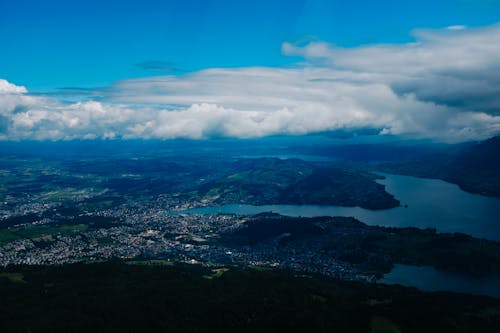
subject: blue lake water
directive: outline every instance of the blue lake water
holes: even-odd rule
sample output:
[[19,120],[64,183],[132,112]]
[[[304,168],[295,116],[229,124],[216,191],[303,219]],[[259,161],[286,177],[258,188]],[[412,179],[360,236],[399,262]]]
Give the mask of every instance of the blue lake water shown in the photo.
[[[434,179],[426,179],[400,175],[382,174],[387,178],[377,181],[386,186],[386,190],[400,200],[403,206],[391,209],[381,210],[369,210],[358,207],[324,206],[308,205],[266,205],[258,206],[234,204],[221,206],[197,208],[186,210],[181,213],[204,214],[215,214],[219,213],[248,215],[271,211],[282,215],[307,217],[320,216],[352,216],[369,225],[376,225],[402,227],[413,226],[423,228],[433,227],[442,232],[460,232],[476,236],[500,241],[500,198],[493,198],[469,193],[462,190],[456,185]],[[407,209],[403,205],[408,205]]]
[[482,277],[468,276],[455,273],[441,271],[429,266],[395,265],[392,271],[379,280],[378,283],[391,284],[397,284],[415,287],[421,290],[428,291],[447,291],[492,296],[500,299],[500,275],[494,274]]
[[[265,212],[275,212],[283,215],[308,217],[321,216],[352,216],[369,225],[376,225],[402,227],[413,226],[423,228],[433,227],[442,232],[460,232],[476,236],[500,241],[500,198],[493,198],[469,193],[462,190],[456,185],[439,180],[387,174],[382,174],[387,178],[377,181],[386,186],[386,190],[400,200],[403,206],[391,209],[374,211],[356,207],[300,205],[269,205],[257,206],[236,204],[212,207],[194,208],[181,213],[204,214],[215,214],[219,213],[249,215]],[[413,286],[426,291],[435,291],[439,290],[488,295],[500,298],[500,275],[489,275],[481,278],[440,271],[428,266],[422,267],[403,265],[396,265],[392,271],[384,276],[379,282],[389,284],[399,284],[409,286]]]

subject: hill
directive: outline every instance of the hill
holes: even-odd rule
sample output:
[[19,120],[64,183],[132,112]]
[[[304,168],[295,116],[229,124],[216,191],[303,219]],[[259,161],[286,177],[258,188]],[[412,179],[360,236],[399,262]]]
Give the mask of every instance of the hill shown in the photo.
[[298,276],[285,271],[275,270],[245,269],[236,267],[209,268],[193,265],[164,266],[159,263],[143,264],[130,262],[122,263],[80,264],[46,267],[11,267],[0,272],[0,331],[5,332],[207,332],[211,331],[260,332],[290,331],[327,332],[498,332],[500,328],[500,301],[491,298],[448,293],[424,293],[412,288],[345,282],[312,276]]
[[481,142],[465,144],[458,149],[451,150],[449,153],[442,152],[423,156],[417,159],[388,163],[379,164],[377,168],[387,172],[429,178],[435,178],[444,180],[459,185],[462,189],[472,193],[476,193],[491,196],[500,197],[500,175],[498,171],[500,170],[500,136],[497,136]]

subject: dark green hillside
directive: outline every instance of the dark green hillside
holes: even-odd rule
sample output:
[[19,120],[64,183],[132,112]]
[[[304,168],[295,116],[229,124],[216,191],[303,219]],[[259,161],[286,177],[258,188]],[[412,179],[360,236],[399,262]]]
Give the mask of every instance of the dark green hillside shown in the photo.
[[417,159],[391,163],[381,164],[380,169],[389,172],[431,178],[438,178],[458,185],[463,189],[469,192],[492,196],[500,197],[500,176],[498,172],[500,169],[500,135],[481,142],[462,145],[461,149],[454,149],[447,153],[438,153],[421,157]]
[[0,331],[5,332],[204,332],[208,331],[261,332],[293,331],[314,332],[498,332],[500,328],[500,302],[490,298],[447,293],[423,293],[411,288],[343,282],[308,276],[295,276],[284,271],[243,269],[232,267],[214,271],[196,266],[174,266],[104,263],[86,265],[82,264],[56,267],[12,267],[0,273]]
[[200,186],[197,191],[198,195],[214,204],[241,203],[261,205],[266,204],[302,204],[356,206],[371,209],[382,209],[395,207],[399,205],[399,201],[385,191],[384,186],[374,182],[374,176],[356,171],[352,171],[332,166],[324,167],[294,159],[283,160],[267,158],[242,160],[235,163],[231,173],[226,176],[206,183]]
[[303,253],[310,251],[345,262],[349,262],[361,270],[380,275],[389,271],[394,264],[429,265],[441,270],[457,272],[469,275],[483,275],[500,272],[500,243],[457,233],[438,233],[435,229],[397,228],[369,226],[353,218],[345,217],[328,217],[298,218],[282,216],[277,214],[263,213],[252,217],[240,228],[222,235],[220,242],[234,246],[252,246],[274,240],[278,242],[275,250],[290,254]]

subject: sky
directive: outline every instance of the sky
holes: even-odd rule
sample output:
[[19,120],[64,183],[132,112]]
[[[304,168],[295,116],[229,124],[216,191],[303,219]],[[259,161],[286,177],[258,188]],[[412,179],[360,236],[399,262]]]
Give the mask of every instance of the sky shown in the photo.
[[298,135],[339,129],[372,128],[380,129],[380,133],[449,141],[485,138],[500,133],[500,83],[494,74],[500,67],[500,0],[342,1],[305,0],[203,1],[114,1],[0,1],[0,140],[40,139],[157,138],[258,137],[277,134]]

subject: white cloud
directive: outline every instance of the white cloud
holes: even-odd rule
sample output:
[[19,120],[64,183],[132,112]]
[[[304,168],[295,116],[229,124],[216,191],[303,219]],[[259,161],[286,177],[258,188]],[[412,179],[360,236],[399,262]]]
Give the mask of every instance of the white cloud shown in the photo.
[[0,79],[0,94],[18,94],[25,93],[27,92],[26,88],[22,86],[18,86],[14,85],[3,79]]
[[408,44],[376,45],[351,48],[342,48],[321,42],[310,43],[304,47],[298,47],[286,42],[281,49],[288,55],[302,56],[314,63],[326,64],[331,68],[365,74],[378,82],[386,84],[398,94],[414,94],[417,99],[458,108],[469,111],[480,111],[492,114],[500,114],[500,49],[500,24],[488,27],[469,29],[459,26],[441,30],[417,30],[413,32],[416,41]]
[[29,95],[25,89],[0,79],[0,139],[147,138],[186,138],[199,139],[211,137],[258,137],[277,134],[302,134],[346,128],[382,128],[382,134],[393,134],[453,141],[484,138],[500,133],[500,79],[497,74],[500,64],[500,26],[475,29],[454,27],[440,30],[422,30],[414,32],[416,42],[402,45],[377,45],[352,48],[341,48],[322,42],[315,42],[302,46],[285,43],[281,47],[284,54],[303,56],[307,62],[293,68],[278,68],[256,67],[228,69],[209,69],[181,76],[166,76],[121,81],[99,92],[103,100],[74,103],[64,103],[54,98]]
[[446,27],[447,30],[463,30],[467,28],[466,26],[462,25],[454,25]]

